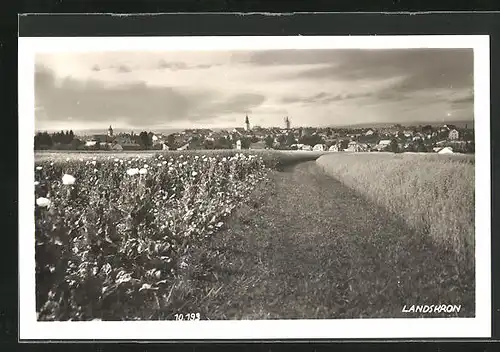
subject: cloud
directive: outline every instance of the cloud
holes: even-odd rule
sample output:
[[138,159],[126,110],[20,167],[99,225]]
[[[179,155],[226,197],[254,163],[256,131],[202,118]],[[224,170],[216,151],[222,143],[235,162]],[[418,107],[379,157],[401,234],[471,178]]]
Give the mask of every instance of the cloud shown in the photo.
[[295,65],[328,64],[334,63],[338,57],[339,50],[272,50],[267,51],[241,52],[234,55],[235,60],[240,62],[258,66],[272,66]]
[[[287,51],[278,55],[280,57],[291,57],[287,62],[299,61],[304,65],[308,58],[310,63],[325,63],[329,57],[331,65],[314,69],[302,70],[287,77],[293,79],[302,78],[320,81],[324,80],[355,81],[385,79],[392,77],[402,77],[401,82],[393,88],[404,92],[430,88],[462,88],[471,87],[473,83],[473,49],[400,49],[398,50],[340,50],[330,51],[316,57],[310,51],[308,55],[294,57]],[[269,56],[265,61],[273,62]]]
[[158,64],[157,68],[161,70],[166,70],[164,69],[175,71],[183,70],[200,69],[208,69],[217,66],[216,64],[208,64],[188,65],[187,63],[178,61],[169,62],[163,59],[161,59]]
[[120,85],[107,86],[101,82],[92,80],[80,81],[67,77],[58,80],[53,71],[37,64],[35,74],[36,105],[43,108],[36,111],[37,122],[57,121],[62,122],[69,119],[83,123],[110,123],[115,120],[126,126],[145,127],[165,124],[188,123],[200,123],[220,114],[244,113],[262,104],[266,100],[263,95],[252,93],[226,95],[211,90],[182,89],[170,87],[150,87],[145,82],[127,83]]
[[169,69],[174,71],[179,70],[184,70],[188,68],[187,64],[183,62],[168,62],[164,60],[160,60],[158,67],[160,69]]
[[116,67],[116,71],[120,73],[127,73],[132,72],[132,69],[126,65],[122,64],[123,65],[119,65]]
[[245,113],[259,106],[265,102],[266,97],[260,94],[246,93],[244,94],[239,94],[231,97],[222,103],[214,105],[211,109],[216,112],[225,113]]
[[292,96],[286,96],[280,99],[284,103],[291,103],[314,104],[328,104],[334,102],[350,100],[355,99],[368,97],[374,95],[371,93],[351,93],[331,94],[324,92],[322,92],[317,94],[304,97]]
[[337,50],[300,50],[185,52],[117,52],[77,54],[71,53],[37,55],[36,90],[37,122],[49,124],[65,121],[71,116],[75,125],[104,124],[139,126],[152,129],[159,125],[228,127],[242,125],[246,112],[253,122],[265,126],[282,125],[284,113],[297,125],[379,122],[389,119],[402,122],[422,116],[431,119],[440,119],[451,113],[454,118],[473,118],[473,50],[456,49],[346,50]]

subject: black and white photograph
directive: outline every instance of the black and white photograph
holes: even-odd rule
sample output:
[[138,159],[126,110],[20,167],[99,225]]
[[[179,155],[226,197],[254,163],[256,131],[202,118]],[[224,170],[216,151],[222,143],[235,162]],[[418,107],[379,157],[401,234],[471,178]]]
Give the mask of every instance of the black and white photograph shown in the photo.
[[315,338],[438,337],[485,336],[490,333],[490,284],[489,59],[488,36],[297,37],[19,38],[19,119],[20,235],[21,336],[37,338],[159,339],[311,337]]

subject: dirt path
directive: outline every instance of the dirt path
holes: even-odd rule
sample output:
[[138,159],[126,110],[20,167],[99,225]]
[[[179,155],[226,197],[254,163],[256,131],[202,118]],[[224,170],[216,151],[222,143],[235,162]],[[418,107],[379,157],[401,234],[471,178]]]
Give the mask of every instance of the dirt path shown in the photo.
[[401,312],[403,305],[422,304],[461,304],[463,308],[459,316],[474,316],[474,298],[470,275],[456,272],[450,254],[442,253],[386,213],[327,175],[313,162],[306,162],[272,174],[272,180],[260,192],[259,199],[240,209],[231,225],[213,242],[212,249],[220,254],[214,272],[222,288],[209,298],[204,309],[209,319],[266,319],[393,317],[410,317]]

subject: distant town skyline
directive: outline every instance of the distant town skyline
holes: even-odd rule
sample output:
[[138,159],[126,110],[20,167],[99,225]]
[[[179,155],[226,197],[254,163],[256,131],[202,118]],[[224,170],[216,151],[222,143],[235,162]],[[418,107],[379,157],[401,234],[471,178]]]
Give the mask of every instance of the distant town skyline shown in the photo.
[[290,118],[291,126],[348,126],[390,123],[441,123],[473,120],[473,49],[380,49],[376,50],[330,49],[326,50],[288,50],[213,52],[145,52],[65,53],[37,54],[35,62],[35,129],[40,130],[102,130],[111,125],[117,130],[159,130],[201,128],[222,128],[243,127],[246,113],[249,117],[251,126],[282,127],[286,116]]

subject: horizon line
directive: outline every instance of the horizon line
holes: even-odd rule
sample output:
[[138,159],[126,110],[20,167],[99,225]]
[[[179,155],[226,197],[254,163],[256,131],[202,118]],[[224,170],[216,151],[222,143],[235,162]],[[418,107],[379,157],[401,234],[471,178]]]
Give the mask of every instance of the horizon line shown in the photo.
[[[407,123],[395,122],[384,122],[362,123],[339,125],[325,125],[321,126],[301,125],[291,127],[288,129],[301,128],[350,128],[359,127],[370,128],[371,125],[375,126],[380,125],[400,125],[404,127],[411,127],[421,125],[443,124],[466,123],[470,122],[474,123],[476,119],[467,119],[465,120],[451,120],[447,123],[446,121],[420,121]],[[185,127],[166,127],[150,128],[149,131],[156,130],[216,130],[224,130],[238,128],[245,128],[241,126],[211,127]],[[35,132],[57,132],[69,130],[78,131],[94,131],[101,128],[83,128],[69,129],[35,129]],[[130,128],[124,127],[117,127],[113,130],[148,130],[146,127],[134,127]],[[258,126],[263,129],[271,129],[276,128],[283,129],[283,126],[269,126],[265,127],[260,125],[255,125],[252,127]],[[108,130],[108,128],[103,128],[103,130]]]

